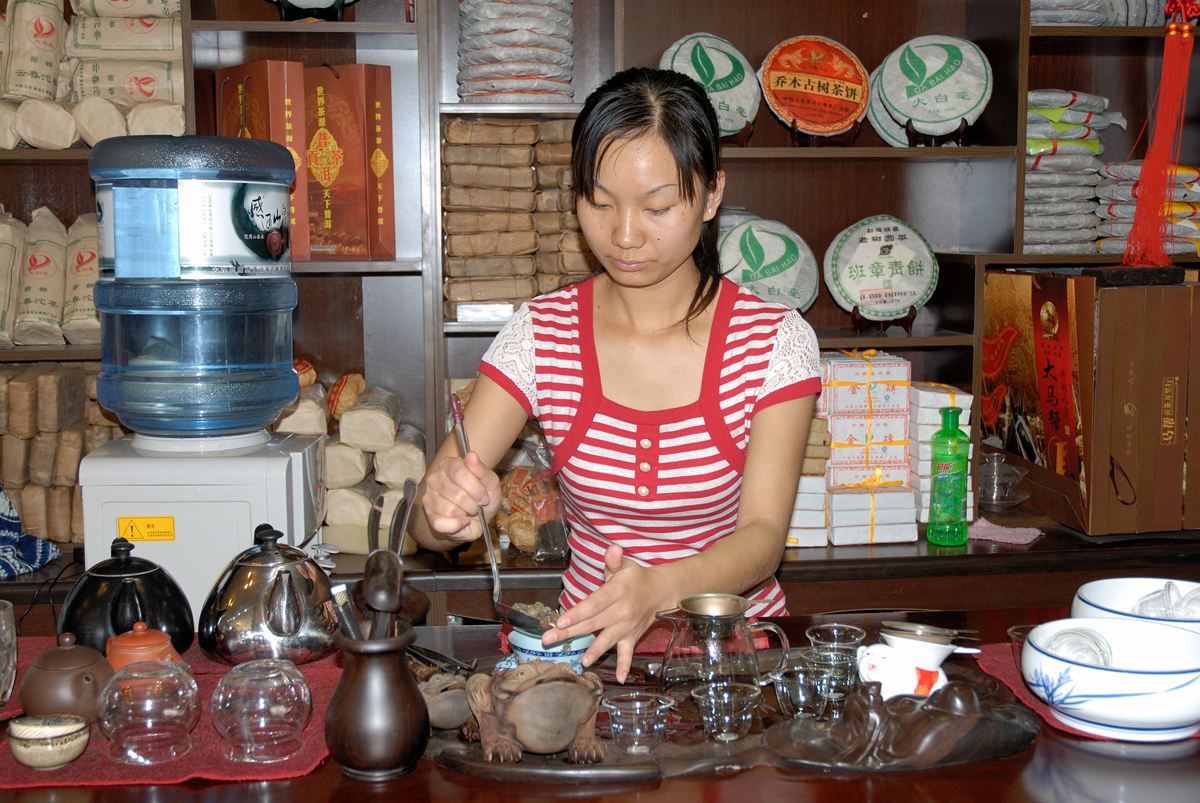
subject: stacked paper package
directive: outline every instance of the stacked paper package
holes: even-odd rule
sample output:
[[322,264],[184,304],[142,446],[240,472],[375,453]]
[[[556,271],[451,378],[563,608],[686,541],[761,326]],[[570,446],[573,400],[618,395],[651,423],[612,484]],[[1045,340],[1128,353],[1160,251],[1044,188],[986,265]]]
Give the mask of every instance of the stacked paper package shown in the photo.
[[[822,393],[818,413],[828,419],[831,441],[826,479],[827,487],[860,500],[842,503],[841,513],[831,495],[827,501],[830,543],[837,545],[916,540],[915,509],[912,503],[908,442],[911,366],[907,360],[881,352],[862,356],[835,352],[822,354]],[[881,519],[870,514],[883,503],[890,512]],[[900,504],[895,491],[910,499],[907,505]],[[887,494],[886,502],[875,499],[879,494]]]
[[1023,230],[1024,252],[1032,254],[1062,254],[1089,253],[1093,251],[1100,219],[1095,206],[1096,188],[1102,181],[1099,171],[1103,165],[1096,157],[1104,151],[1100,132],[1112,125],[1125,128],[1126,122],[1121,114],[1107,111],[1108,99],[1097,95],[1054,89],[1029,91],[1026,127],[1027,149]]
[[[969,437],[971,432],[970,419],[972,396],[955,388],[934,383],[914,383],[911,387],[911,399],[909,433],[910,449],[909,464],[912,476],[912,489],[919,521],[925,523],[929,522],[930,500],[933,473],[931,439],[941,427],[940,408],[954,406],[961,408],[960,427]],[[973,520],[975,512],[975,496],[970,473],[967,480],[968,502],[968,520]],[[973,457],[973,444],[968,455]]]
[[1160,27],[1166,23],[1165,0],[1030,0],[1030,26],[1141,26]]
[[530,103],[571,102],[573,95],[573,0],[538,0],[527,3],[485,0],[463,0],[459,4],[460,26],[458,94],[466,102],[502,103]]
[[787,547],[814,547],[825,546],[828,542],[828,524],[826,512],[826,492],[824,475],[802,475],[798,486],[794,508],[787,539]]
[[[1102,181],[1097,188],[1099,203],[1097,211],[1101,221],[1097,229],[1101,238],[1096,243],[1096,248],[1103,253],[1124,253],[1136,212],[1141,173],[1142,160],[1106,164],[1100,171]],[[1200,217],[1200,169],[1183,165],[1171,165],[1172,178],[1162,212],[1166,219],[1166,241],[1163,248],[1167,254],[1195,254],[1200,233],[1197,222]]]

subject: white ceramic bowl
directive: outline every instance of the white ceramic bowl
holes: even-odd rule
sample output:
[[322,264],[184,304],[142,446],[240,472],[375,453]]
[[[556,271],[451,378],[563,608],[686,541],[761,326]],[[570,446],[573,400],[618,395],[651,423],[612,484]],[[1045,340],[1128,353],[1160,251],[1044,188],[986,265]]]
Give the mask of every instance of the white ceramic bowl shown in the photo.
[[[1158,742],[1187,738],[1200,731],[1200,634],[1164,623],[1112,618],[1070,618],[1045,623],[1031,630],[1022,652],[1022,674],[1034,693],[1050,705],[1053,715],[1063,723],[1090,734],[1127,741]],[[1112,667],[1093,666],[1057,657],[1046,651],[1045,646],[1057,632],[1074,628],[1088,628],[1106,639],[1112,653]]]
[[595,636],[591,634],[580,636],[565,642],[561,642],[548,647],[542,645],[540,636],[513,629],[507,636],[518,664],[539,660],[570,664],[578,675],[584,671],[582,664],[582,658],[587,649],[595,641]]
[[[1124,618],[1142,621],[1163,623],[1200,633],[1200,619],[1167,619],[1143,616],[1133,612],[1137,603],[1142,597],[1162,589],[1169,579],[1162,578],[1124,577],[1096,580],[1083,585],[1076,591],[1071,608],[1071,617],[1101,617]],[[1200,583],[1178,580],[1171,580],[1178,588],[1182,596],[1200,587]]]
[[10,720],[7,738],[12,755],[21,764],[39,770],[53,770],[64,766],[77,758],[84,752],[90,737],[90,723],[86,717],[70,714],[43,716],[28,716]]

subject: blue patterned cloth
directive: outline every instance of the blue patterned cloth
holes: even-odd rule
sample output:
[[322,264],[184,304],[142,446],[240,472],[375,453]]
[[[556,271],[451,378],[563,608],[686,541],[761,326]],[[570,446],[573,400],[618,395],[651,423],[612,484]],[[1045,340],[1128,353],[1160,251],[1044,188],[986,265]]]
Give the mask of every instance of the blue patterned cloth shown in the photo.
[[37,570],[49,562],[61,556],[61,551],[53,542],[22,533],[19,517],[10,499],[0,490],[0,578],[11,577]]

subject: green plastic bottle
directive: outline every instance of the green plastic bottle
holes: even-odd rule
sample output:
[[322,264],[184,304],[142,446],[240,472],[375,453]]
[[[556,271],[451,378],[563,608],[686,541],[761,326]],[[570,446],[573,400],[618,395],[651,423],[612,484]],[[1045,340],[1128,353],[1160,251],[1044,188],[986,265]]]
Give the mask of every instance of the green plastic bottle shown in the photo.
[[927,539],[930,544],[945,546],[956,546],[965,544],[968,538],[967,509],[967,482],[968,460],[971,439],[959,429],[960,407],[942,407],[940,411],[943,426],[931,437],[932,475],[929,522],[927,530]]

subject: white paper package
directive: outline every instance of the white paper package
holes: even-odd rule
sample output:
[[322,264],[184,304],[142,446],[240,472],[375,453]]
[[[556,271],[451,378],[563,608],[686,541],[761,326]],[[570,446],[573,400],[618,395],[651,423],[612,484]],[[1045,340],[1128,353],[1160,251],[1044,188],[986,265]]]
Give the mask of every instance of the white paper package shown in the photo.
[[[1131,203],[1136,203],[1139,188],[1137,181],[1125,180],[1107,179],[1096,188],[1096,195],[1102,202]],[[1193,184],[1185,185],[1175,183],[1167,189],[1165,200],[1174,201],[1200,201],[1200,188],[1194,188],[1200,185]]]
[[351,409],[342,415],[340,422],[340,435],[342,442],[366,452],[374,453],[393,445],[401,413],[401,404],[395,395],[381,388],[373,387],[361,394]]
[[[1111,237],[1126,238],[1132,229],[1133,220],[1125,220],[1111,219],[1100,221],[1097,225],[1097,235],[1102,238]],[[1200,238],[1200,230],[1194,220],[1169,220],[1166,224],[1167,228],[1166,232],[1169,236],[1179,238]]]
[[1025,200],[1044,202],[1084,200],[1096,197],[1096,189],[1090,186],[1056,185],[1058,186],[1025,186],[1024,191]]
[[1025,136],[1031,138],[1054,138],[1067,140],[1082,139],[1093,139],[1098,136],[1097,132],[1087,126],[1072,124],[1057,124],[1045,119],[1026,123]]
[[829,531],[829,542],[834,545],[853,545],[887,543],[903,543],[912,542],[917,540],[916,510],[913,510],[913,521],[905,524],[885,524],[872,527],[866,526],[831,527]]
[[801,476],[798,486],[797,494],[819,494],[824,495],[826,489],[824,477],[818,476]]
[[844,511],[857,510],[870,510],[873,503],[875,510],[894,509],[911,509],[913,505],[910,488],[879,485],[870,490],[866,488],[829,488],[827,501],[831,517]]
[[71,111],[79,134],[90,147],[104,139],[127,135],[128,131],[125,114],[118,106],[100,96],[90,96],[75,104]]
[[934,423],[941,424],[940,408],[955,406],[960,408],[960,426],[969,426],[973,398],[970,393],[954,388],[949,389],[932,383],[913,383],[910,390],[910,417],[919,424]]
[[789,528],[787,535],[786,546],[791,548],[820,547],[827,546],[829,537],[827,528]]
[[[797,493],[794,505],[794,510],[811,510],[824,511],[826,506],[824,482],[822,481],[820,485],[820,491],[812,493]],[[824,479],[815,476],[814,479]]]
[[20,141],[15,125],[18,109],[18,105],[12,101],[0,100],[0,149],[14,149]]
[[993,72],[986,55],[976,44],[968,40],[940,35],[927,35],[910,40],[887,56],[879,69],[880,96],[889,115],[902,125],[910,119],[915,130],[928,135],[937,136],[953,133],[964,119],[968,125],[975,123],[988,105],[994,86]]
[[1085,229],[1028,229],[1024,231],[1023,239],[1025,243],[1034,244],[1049,244],[1087,242],[1095,241],[1097,234],[1095,228],[1087,228]]
[[1087,153],[1079,154],[1039,154],[1026,157],[1025,164],[1027,171],[1038,171],[1046,173],[1054,173],[1058,172],[1080,174],[1094,173],[1104,168],[1104,163],[1093,154]]
[[[1139,159],[1099,165],[1099,170],[1105,176],[1112,178],[1126,180],[1139,180],[1143,161]],[[1173,183],[1189,183],[1200,180],[1200,168],[1177,164],[1171,168]]]
[[1096,26],[1105,26],[1108,21],[1104,14],[1098,11],[1086,11],[1074,9],[1049,9],[1045,10],[1030,10],[1030,25]]
[[[1162,245],[1166,254],[1193,255],[1200,254],[1200,248],[1197,240],[1171,237]],[[1095,247],[1100,253],[1113,254],[1124,254],[1128,239],[1123,238],[1110,238],[1100,239],[1095,242]]]
[[181,19],[177,18],[146,17],[142,18],[100,18],[77,15],[72,18],[65,41],[64,54],[69,57],[93,59],[106,58],[116,59],[179,60],[183,59]]
[[1027,107],[1040,108],[1071,108],[1083,111],[1094,111],[1103,112],[1107,110],[1108,104],[1108,98],[1087,93],[1056,89],[1029,90],[1027,98]]
[[12,339],[12,331],[16,314],[22,268],[27,240],[27,227],[23,222],[11,217],[0,218],[0,348],[11,348],[15,345]]
[[183,108],[180,104],[164,100],[157,100],[139,104],[129,110],[127,121],[128,133],[132,136],[154,135],[183,136],[186,129],[186,120]]
[[572,25],[572,3],[526,3],[483,0],[480,2],[460,4],[460,26],[466,27],[485,20],[532,19],[548,20],[563,25]]
[[67,232],[67,277],[63,313],[62,332],[68,343],[76,345],[92,345],[101,343],[101,327],[94,301],[94,285],[98,275],[99,268],[97,234],[97,214],[87,213],[78,217]]
[[1034,255],[1062,255],[1091,254],[1096,252],[1093,242],[1078,242],[1074,243],[1046,244],[1036,244],[1024,243],[1022,253]]
[[534,48],[555,50],[569,56],[573,56],[573,44],[568,38],[542,34],[527,30],[515,30],[496,34],[481,35],[460,39],[457,52],[461,56],[476,50],[485,50],[493,48]]
[[1023,227],[1026,232],[1044,230],[1062,229],[1079,230],[1095,228],[1101,222],[1099,216],[1089,213],[1050,214],[1023,217]]
[[[908,438],[910,442],[918,442],[928,444],[933,435],[942,427],[940,420],[936,423],[928,424],[915,421],[910,421],[908,428]],[[971,429],[969,424],[964,424],[960,422],[960,429],[969,439],[971,435]]]
[[823,528],[828,525],[827,516],[825,509],[817,510],[794,509],[792,513],[789,525],[789,528]]
[[282,411],[273,426],[274,431],[307,435],[327,435],[330,416],[325,388],[320,384],[315,383],[300,389],[297,399]]
[[181,61],[165,61],[101,59],[97,60],[81,60],[75,72],[72,90],[72,101],[77,103],[89,96],[100,96],[122,107],[129,108],[145,102],[160,100],[182,103],[184,99],[184,81]]
[[59,65],[62,56],[65,25],[61,0],[9,0],[4,30],[3,68],[0,72],[0,93],[7,98],[54,100],[56,95]]
[[24,259],[21,269],[21,282],[13,332],[14,345],[59,345],[65,343],[61,328],[64,295],[67,242],[67,229],[48,207],[39,207],[33,214],[28,228]]
[[134,3],[127,0],[71,0],[71,4],[74,14],[94,17],[141,18],[158,17],[163,18],[180,16],[182,0],[140,0]]
[[59,150],[70,148],[79,138],[74,119],[71,113],[52,100],[26,100],[19,106],[14,126],[17,135],[28,144],[38,149]]
[[378,451],[375,455],[375,476],[378,481],[392,488],[402,488],[405,481],[410,478],[420,481],[426,471],[425,451],[423,446],[413,441],[404,430],[409,428],[403,427],[397,433],[392,445]]
[[1090,214],[1094,214],[1095,205],[1093,200],[1082,200],[1080,201],[1061,201],[1047,202],[1027,201],[1024,205],[1025,217]]
[[353,487],[365,480],[372,466],[372,456],[358,449],[343,443],[337,438],[331,438],[326,442],[325,459],[325,482],[327,490]]
[[564,67],[569,69],[573,67],[573,59],[570,53],[546,47],[518,46],[497,46],[466,51],[459,56],[458,65],[460,70],[476,66],[515,63],[536,63]]

